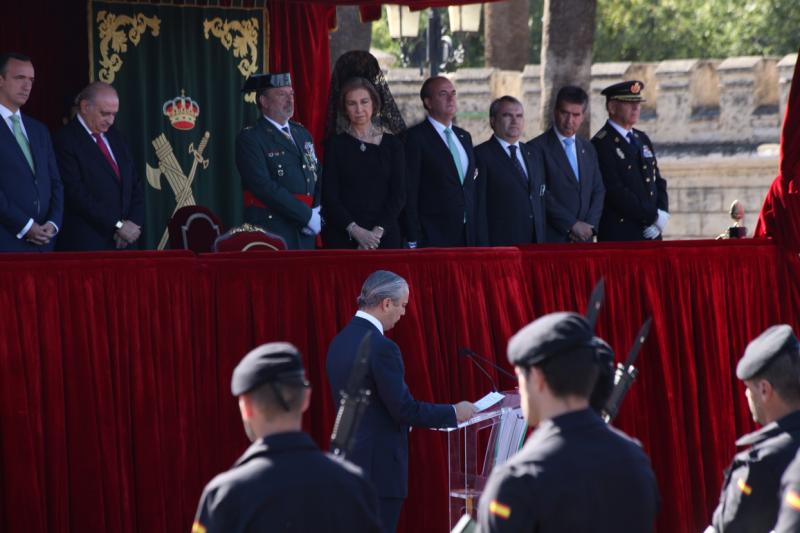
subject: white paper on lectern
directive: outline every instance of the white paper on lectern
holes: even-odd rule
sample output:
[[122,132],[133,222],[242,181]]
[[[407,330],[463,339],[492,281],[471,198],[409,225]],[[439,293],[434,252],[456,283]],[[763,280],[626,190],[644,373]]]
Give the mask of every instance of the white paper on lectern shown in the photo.
[[473,403],[475,408],[476,412],[480,412],[492,406],[504,398],[504,394],[494,391],[492,391],[477,401]]

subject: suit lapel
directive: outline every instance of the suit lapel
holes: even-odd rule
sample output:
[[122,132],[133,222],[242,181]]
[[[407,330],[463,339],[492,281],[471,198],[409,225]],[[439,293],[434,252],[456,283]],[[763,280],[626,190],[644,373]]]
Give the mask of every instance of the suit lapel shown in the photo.
[[468,164],[466,169],[464,169],[465,173],[464,180],[464,185],[466,185],[473,181],[477,177],[474,172],[475,166],[474,153],[473,152],[471,141],[466,131],[454,126],[452,128],[465,151],[468,159]]
[[[24,163],[24,166],[30,170],[30,166],[10,128],[7,121],[3,121],[5,124],[0,129],[0,135],[8,145],[12,147],[10,151],[15,154],[21,163]],[[31,152],[33,155],[33,138],[31,140],[32,128],[29,128],[27,123],[25,123],[25,127],[28,134],[29,143],[31,146]],[[23,115],[23,121],[25,120]],[[35,157],[33,161],[36,161]]]
[[[612,137],[612,139],[616,148],[622,151],[626,158],[634,159],[634,161],[638,160],[639,156],[638,150],[634,147],[609,123],[607,123],[606,128],[608,132]],[[616,155],[620,155],[618,151]]]
[[[295,143],[288,139],[283,132],[279,131],[271,122],[262,117],[259,121],[262,126],[265,130],[268,136],[276,142],[284,147],[289,151],[300,156],[299,150]],[[290,124],[290,126],[290,132],[292,129]]]
[[[569,185],[575,188],[580,188],[580,185],[576,176],[567,158],[564,146],[559,139],[554,128],[551,128],[548,140],[550,146],[550,150],[556,162],[559,166],[563,174],[567,176]],[[582,172],[582,170],[579,162],[579,172]]]
[[[74,130],[74,134],[79,141],[83,146],[83,150],[94,159],[96,168],[105,170],[108,179],[113,180],[113,182],[119,184],[116,174],[94,139],[83,126],[76,117],[72,119],[71,123]],[[119,151],[115,149],[108,135],[109,143],[114,154],[118,157]]]
[[[118,177],[108,161],[106,161],[106,166],[109,170],[115,182],[121,185],[123,190],[127,188],[130,184],[124,179],[123,170],[124,167],[122,159],[122,154],[125,153],[121,144],[121,140],[115,130],[112,127],[106,134],[106,138],[111,148],[120,173]],[[102,157],[105,161],[105,156],[101,154]]]

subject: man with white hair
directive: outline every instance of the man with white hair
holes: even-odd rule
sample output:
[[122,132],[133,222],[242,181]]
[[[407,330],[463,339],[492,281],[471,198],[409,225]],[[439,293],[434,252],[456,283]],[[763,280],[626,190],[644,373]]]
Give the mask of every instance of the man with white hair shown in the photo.
[[409,286],[402,277],[387,271],[375,271],[366,280],[357,301],[359,308],[351,322],[333,339],[327,354],[327,372],[335,404],[339,403],[340,394],[346,387],[361,342],[367,334],[371,335],[366,385],[372,391],[371,400],[361,420],[349,460],[362,468],[366,477],[374,484],[378,494],[381,520],[386,533],[395,531],[403,501],[407,495],[408,475],[408,426],[435,427],[453,427],[474,415],[474,406],[469,402],[463,401],[453,405],[422,402],[414,399],[404,380],[404,365],[399,346],[382,334],[396,325],[405,313],[409,298]]

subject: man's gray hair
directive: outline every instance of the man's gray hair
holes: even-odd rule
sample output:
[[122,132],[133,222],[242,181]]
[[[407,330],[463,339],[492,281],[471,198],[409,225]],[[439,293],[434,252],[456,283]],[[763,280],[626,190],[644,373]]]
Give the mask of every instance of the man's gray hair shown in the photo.
[[505,95],[498,98],[491,102],[489,112],[491,118],[495,118],[499,112],[500,106],[504,103],[509,103],[522,105],[521,101],[514,97],[509,95]]
[[85,87],[75,98],[75,105],[79,106],[81,102],[85,100],[93,104],[99,93],[109,91],[116,94],[116,91],[112,85],[98,81],[94,81]]
[[359,309],[369,308],[379,305],[384,299],[388,298],[394,301],[400,299],[404,291],[408,291],[408,284],[404,278],[392,272],[388,271],[378,270],[369,275],[362,286],[361,292],[357,299]]

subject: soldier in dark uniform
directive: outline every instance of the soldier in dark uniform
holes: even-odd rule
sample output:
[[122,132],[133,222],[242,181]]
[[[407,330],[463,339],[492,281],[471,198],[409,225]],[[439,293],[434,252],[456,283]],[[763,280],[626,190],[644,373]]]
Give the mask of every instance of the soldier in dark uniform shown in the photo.
[[282,237],[290,249],[314,249],[315,235],[321,231],[321,221],[319,210],[320,190],[318,178],[320,171],[311,135],[301,124],[289,120],[294,113],[294,97],[290,75],[286,74],[266,74],[251,76],[244,85],[243,92],[256,91],[256,101],[262,115],[255,126],[247,127],[238,135],[236,142],[236,162],[244,190],[245,221],[259,226]]
[[608,425],[590,408],[589,399],[599,373],[599,365],[607,362],[599,360],[591,326],[578,314],[561,312],[543,316],[521,330],[509,340],[508,357],[518,376],[521,407],[528,424],[537,427],[520,451],[492,473],[480,499],[478,515],[480,532],[624,532],[632,533],[652,531],[659,498],[656,481],[647,456],[634,440]]
[[299,352],[292,344],[280,342],[265,344],[249,352],[234,370],[231,387],[233,395],[238,397],[239,406],[246,433],[253,443],[231,469],[215,477],[204,489],[193,527],[192,533],[299,532],[321,531],[377,533],[381,531],[374,488],[363,477],[360,469],[352,464],[321,452],[309,436],[301,430],[302,415],[309,405],[310,391]]
[[777,523],[774,529],[774,533],[795,533],[800,532],[800,451],[788,466],[781,479],[781,496],[780,509]]
[[600,169],[606,189],[603,211],[598,230],[598,241],[632,241],[650,239],[660,239],[669,218],[667,184],[660,174],[652,142],[644,132],[634,129],[633,125],[638,121],[644,86],[642,82],[634,80],[620,83],[608,87],[600,93],[606,96],[606,103],[609,119],[592,140],[597,152]]
[[789,325],[771,326],[748,345],[744,355],[737,365],[736,376],[745,383],[745,393],[754,420],[764,427],[743,437],[736,442],[737,446],[749,446],[749,448],[737,454],[725,473],[719,504],[713,514],[712,525],[705,531],[718,533],[753,532],[766,532],[771,530],[777,521],[780,504],[780,482],[781,476],[800,446],[800,352],[798,341]]

